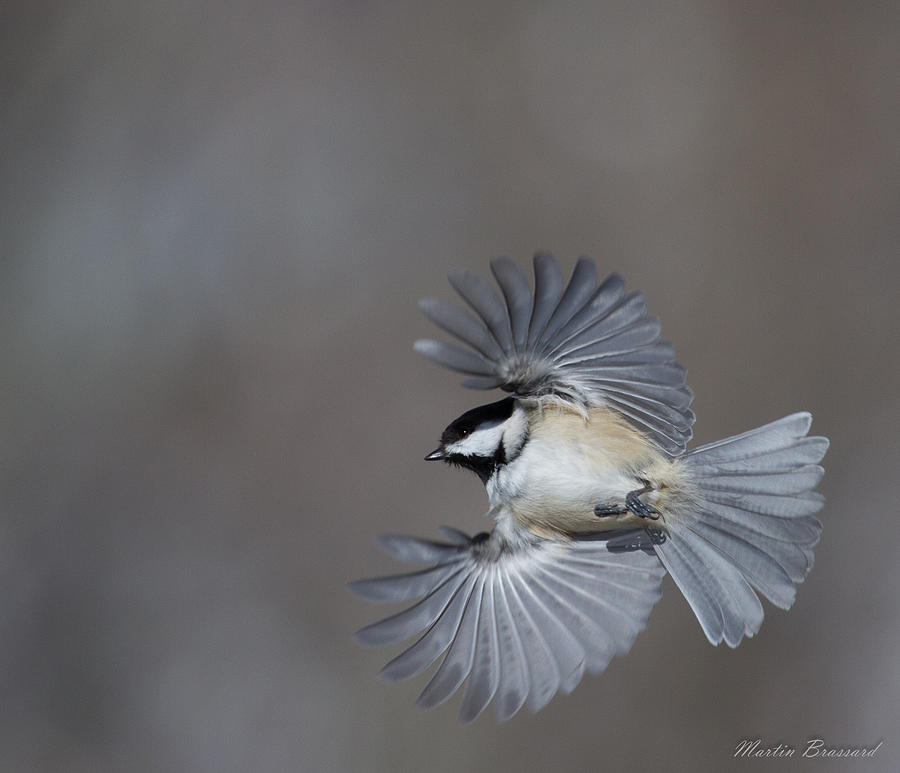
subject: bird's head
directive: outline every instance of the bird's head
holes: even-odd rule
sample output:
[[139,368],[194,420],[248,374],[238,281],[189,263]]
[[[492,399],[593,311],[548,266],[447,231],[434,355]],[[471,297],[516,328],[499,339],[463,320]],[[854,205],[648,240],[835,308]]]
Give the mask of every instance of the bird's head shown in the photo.
[[471,469],[486,483],[497,469],[506,464],[518,455],[527,439],[528,429],[527,417],[521,405],[511,396],[497,402],[481,406],[466,412],[448,425],[441,435],[441,445],[425,459],[430,460],[441,460]]

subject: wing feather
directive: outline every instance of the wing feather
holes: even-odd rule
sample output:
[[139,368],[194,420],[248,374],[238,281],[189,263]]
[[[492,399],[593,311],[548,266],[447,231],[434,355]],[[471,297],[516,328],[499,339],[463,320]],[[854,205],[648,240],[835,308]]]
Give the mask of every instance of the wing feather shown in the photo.
[[520,569],[515,575],[518,582],[514,585],[514,589],[526,613],[541,632],[554,659],[559,676],[559,688],[566,694],[570,693],[582,679],[585,668],[586,653],[576,637],[541,597],[539,592],[540,585],[532,579],[531,574],[526,578],[522,576]]
[[450,282],[476,316],[439,301],[423,300],[422,309],[431,320],[462,343],[462,347],[430,340],[416,341],[415,350],[441,365],[470,376],[463,385],[479,389],[501,388],[522,397],[565,399],[580,409],[603,404],[619,411],[671,455],[682,453],[691,436],[694,415],[689,408],[693,394],[685,384],[686,372],[676,361],[673,346],[660,340],[661,328],[658,318],[648,316],[646,302],[640,293],[626,294],[624,281],[613,273],[597,286],[597,269],[589,259],[580,257],[566,287],[559,265],[550,253],[538,252],[533,259],[534,291],[520,268],[506,257],[491,261],[491,269],[503,299],[484,280],[468,272],[451,273]]
[[454,529],[444,529],[453,542],[447,544],[393,536],[380,541],[393,552],[415,562],[429,557],[436,563],[419,572],[351,583],[350,589],[368,599],[383,601],[409,600],[417,590],[422,598],[411,607],[362,629],[357,636],[366,644],[394,643],[418,635],[418,639],[385,666],[381,675],[392,680],[409,678],[423,672],[444,654],[442,660],[417,702],[426,709],[442,704],[465,682],[459,716],[464,723],[475,719],[494,699],[497,719],[508,720],[527,702],[533,711],[542,708],[558,691],[571,692],[586,671],[602,671],[614,655],[628,652],[658,599],[664,569],[652,550],[642,550],[636,537],[634,549],[615,550],[603,540],[561,541],[542,539],[524,531],[500,538],[495,530],[488,539],[472,539]]
[[416,642],[388,663],[379,674],[391,681],[407,679],[417,675],[431,666],[450,645],[460,624],[463,612],[474,587],[476,577],[470,576],[459,588],[436,621]]
[[[535,712],[544,707],[553,697],[560,688],[561,680],[560,660],[565,654],[558,651],[555,656],[545,637],[522,601],[516,590],[516,582],[509,567],[503,567],[504,589],[515,629],[523,646],[530,683],[527,700],[530,709]],[[579,656],[571,663],[562,668],[562,673],[569,673],[583,663],[583,657]]]
[[635,322],[627,328],[615,332],[600,338],[593,338],[583,343],[568,349],[569,354],[558,361],[560,366],[582,364],[620,354],[632,352],[654,343],[658,340],[661,330],[661,326],[657,318],[646,318]]
[[485,377],[495,375],[493,366],[481,356],[457,346],[429,339],[420,339],[413,344],[415,351],[443,366],[457,371],[476,376]]
[[417,572],[356,581],[350,584],[350,589],[358,595],[368,600],[376,602],[392,602],[405,601],[419,597],[442,582],[453,574],[460,570],[456,562],[450,562]]
[[512,337],[510,321],[504,305],[486,280],[467,271],[465,272],[454,272],[449,275],[449,281],[457,292],[476,312],[487,327],[496,343],[505,351],[509,351],[512,346]]
[[496,613],[494,599],[496,583],[496,565],[486,570],[484,590],[482,595],[478,629],[475,641],[475,649],[472,669],[466,682],[460,709],[460,720],[465,723],[472,721],[481,713],[494,696],[499,686],[500,668]]
[[559,330],[569,323],[578,312],[589,302],[595,291],[597,282],[597,271],[593,261],[583,257],[578,259],[572,275],[564,293],[546,326],[543,337],[547,341],[553,340]]
[[387,554],[398,560],[410,563],[425,563],[442,562],[456,558],[463,552],[459,546],[446,544],[402,535],[386,534],[378,537],[376,541],[378,546]]
[[541,567],[533,585],[536,593],[548,608],[551,608],[566,630],[570,631],[581,646],[585,654],[585,669],[594,672],[603,671],[614,655],[614,648],[608,633],[594,621],[591,613],[595,600],[560,579],[559,575],[549,573]]
[[457,591],[437,620],[431,626],[412,646],[408,647],[381,669],[380,675],[391,681],[411,678],[420,674],[446,652],[458,630],[464,612],[475,585],[475,575],[470,575]]
[[529,327],[528,342],[529,346],[534,346],[540,339],[562,295],[563,277],[558,263],[549,253],[539,252],[534,256],[533,263],[535,286],[533,311]]
[[555,337],[555,348],[550,354],[556,353],[556,349],[568,346],[573,339],[605,317],[620,303],[625,296],[625,283],[620,275],[613,273],[606,278],[596,289],[592,297],[585,305],[559,332]]
[[465,580],[462,571],[458,571],[438,585],[412,607],[360,630],[356,636],[361,643],[372,646],[394,643],[404,640],[431,626],[446,608],[455,593]]
[[423,708],[433,708],[448,700],[468,676],[472,669],[485,579],[483,575],[478,575],[473,592],[469,597],[458,629],[443,661],[416,701]]
[[506,586],[508,582],[505,567],[497,566],[498,577],[495,588],[494,605],[496,619],[500,670],[500,678],[495,700],[496,715],[499,721],[504,721],[515,715],[528,698],[531,680],[529,676],[527,659],[520,635],[513,617],[507,596]]
[[426,298],[419,301],[419,307],[428,318],[438,326],[475,350],[484,357],[495,358],[503,356],[503,350],[491,332],[481,321],[477,320],[468,313],[456,306],[436,299]]
[[[622,299],[614,306],[578,333],[563,342],[565,349],[569,351],[590,343],[594,340],[604,340],[616,335],[623,329],[644,318],[647,312],[646,302],[640,293],[632,293]],[[559,348],[559,343],[554,348]]]
[[503,293],[506,303],[514,341],[514,352],[523,350],[527,342],[529,325],[533,304],[531,292],[527,279],[516,263],[508,258],[498,258],[491,261],[491,270]]

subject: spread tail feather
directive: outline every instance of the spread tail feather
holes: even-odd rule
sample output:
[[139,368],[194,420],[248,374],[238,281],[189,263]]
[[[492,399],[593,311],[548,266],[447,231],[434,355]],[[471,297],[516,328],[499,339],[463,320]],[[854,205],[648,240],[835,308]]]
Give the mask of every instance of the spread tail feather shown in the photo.
[[830,444],[825,437],[807,437],[812,418],[809,413],[797,413],[740,435],[697,448],[680,457],[695,490],[692,504],[666,520],[667,539],[656,547],[657,554],[695,612],[708,639],[715,645],[723,640],[732,647],[758,631],[764,617],[756,590],[781,609],[788,609],[794,601],[797,585],[805,579],[813,564],[813,551],[823,527],[814,514],[823,506],[824,498],[813,490],[825,472],[819,464]]

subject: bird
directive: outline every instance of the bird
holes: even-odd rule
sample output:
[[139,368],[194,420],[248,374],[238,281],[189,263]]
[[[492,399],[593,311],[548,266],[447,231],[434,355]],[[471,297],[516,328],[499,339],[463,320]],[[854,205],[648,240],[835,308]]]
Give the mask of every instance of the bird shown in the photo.
[[439,447],[424,458],[475,472],[487,489],[489,529],[472,536],[452,527],[440,526],[443,541],[394,534],[377,537],[378,545],[393,558],[422,566],[416,571],[350,582],[349,589],[370,602],[415,602],[396,614],[362,628],[356,638],[369,647],[415,640],[381,670],[387,680],[405,680],[421,674],[442,658],[416,702],[425,709],[443,704],[462,686],[459,720],[472,722],[493,700],[496,720],[507,721],[524,706],[538,712],[558,693],[570,693],[587,673],[602,673],[614,656],[627,653],[646,624],[668,573],[689,604],[710,643],[733,647],[759,631],[765,614],[759,596],[786,610],[812,567],[823,524],[815,517],[825,500],[815,489],[825,473],[820,463],[830,445],[826,437],[809,436],[812,415],[803,411],[722,440],[688,450],[695,418],[685,372],[640,292],[627,293],[624,280],[614,272],[600,282],[594,261],[581,257],[566,284],[559,262],[543,250],[533,257],[533,287],[517,263],[503,256],[489,262],[499,293],[487,279],[467,271],[450,273],[449,282],[470,310],[438,299],[421,300],[423,314],[459,343],[428,339],[416,341],[413,350],[440,365],[465,375],[464,387],[505,392],[504,398],[466,411],[443,430]]

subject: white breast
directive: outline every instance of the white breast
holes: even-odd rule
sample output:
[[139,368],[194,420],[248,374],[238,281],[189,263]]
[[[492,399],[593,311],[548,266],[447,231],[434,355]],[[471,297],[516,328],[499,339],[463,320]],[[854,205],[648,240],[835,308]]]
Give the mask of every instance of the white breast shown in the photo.
[[622,503],[626,494],[637,487],[636,479],[623,462],[597,446],[590,436],[582,440],[568,436],[557,437],[542,435],[530,440],[517,458],[493,476],[487,486],[492,506],[504,504],[521,520],[576,531],[600,528],[601,522],[593,515],[594,506],[603,503]]

